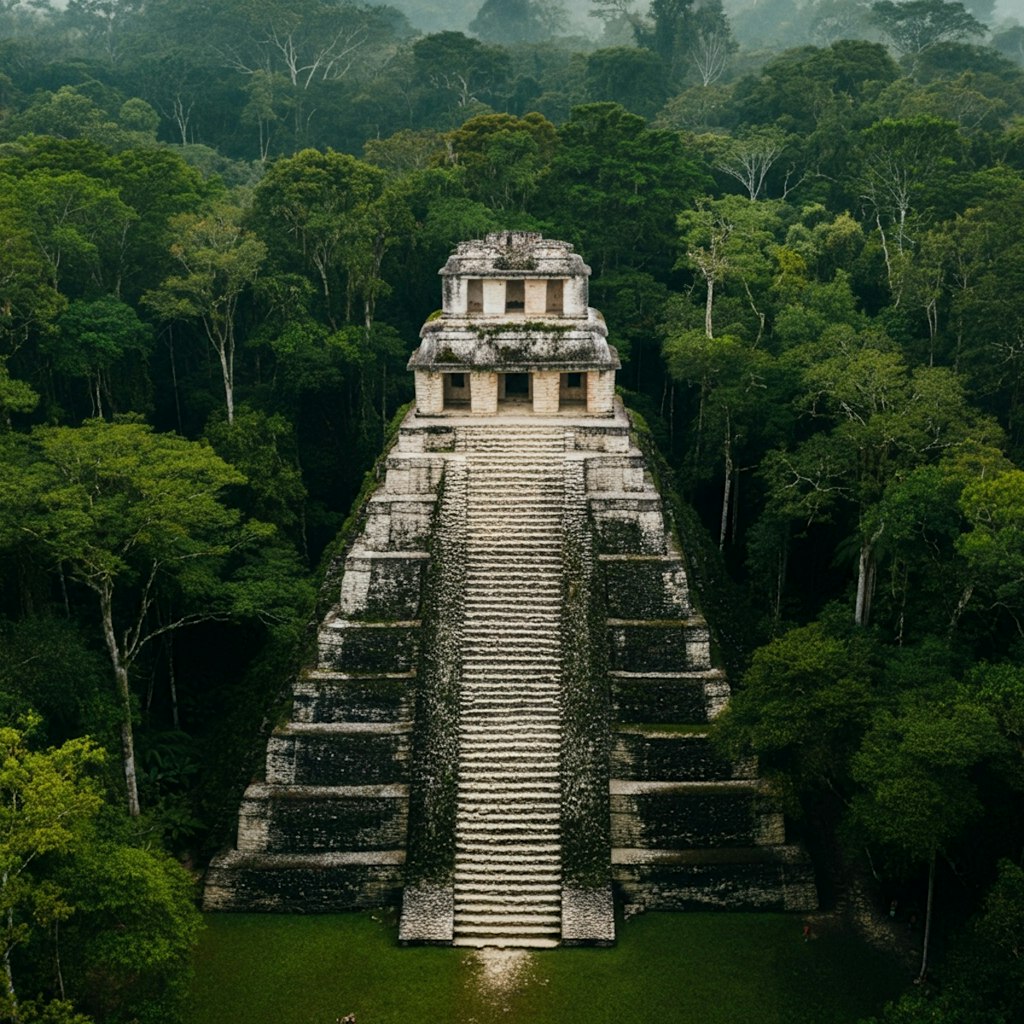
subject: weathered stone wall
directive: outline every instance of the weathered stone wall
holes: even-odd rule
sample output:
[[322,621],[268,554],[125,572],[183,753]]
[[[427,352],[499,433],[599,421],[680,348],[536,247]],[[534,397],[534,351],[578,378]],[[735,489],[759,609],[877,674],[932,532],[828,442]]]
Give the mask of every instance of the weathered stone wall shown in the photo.
[[404,852],[399,850],[383,851],[355,851],[340,853],[254,854],[231,851],[216,858],[209,867],[205,880],[203,905],[205,910],[296,913],[329,913],[378,907],[398,901],[403,881]]
[[443,411],[444,403],[444,396],[443,375],[438,372],[419,370],[414,372],[415,388],[415,402],[418,415],[437,415]]
[[587,466],[589,501],[599,553],[597,562],[608,615],[605,625],[613,731],[610,758],[610,808],[613,879],[629,904],[652,909],[809,909],[817,906],[812,867],[800,848],[785,845],[785,824],[776,799],[757,779],[754,764],[727,762],[708,742],[706,725],[728,701],[729,687],[722,671],[712,666],[709,631],[691,598],[683,557],[665,519],[660,498],[638,450],[632,445],[618,456],[597,457]]
[[813,869],[804,852],[794,845],[725,850],[663,851],[619,849],[613,852],[613,869],[617,884],[627,905],[634,908],[683,911],[708,910],[796,912],[816,908],[817,898]]
[[559,411],[560,399],[560,373],[556,371],[538,371],[533,374],[532,386],[533,396],[533,412],[538,415],[554,415]]
[[587,373],[587,411],[589,415],[610,416],[614,414],[615,380],[615,372],[610,370],[593,370]]
[[215,858],[208,871],[203,901],[206,909],[335,912],[397,901],[403,882],[410,802],[410,756],[421,623],[418,618],[425,586],[437,491],[446,463],[434,451],[452,446],[451,430],[423,427],[403,433],[387,458],[384,484],[365,508],[365,529],[344,557],[345,572],[329,571],[326,578],[336,587],[332,609],[318,629],[318,663],[294,683],[292,721],[276,729],[268,741],[264,778],[247,788],[239,810],[237,848]]
[[470,375],[471,413],[475,415],[496,415],[498,404],[498,376],[496,372],[490,371],[472,371]]

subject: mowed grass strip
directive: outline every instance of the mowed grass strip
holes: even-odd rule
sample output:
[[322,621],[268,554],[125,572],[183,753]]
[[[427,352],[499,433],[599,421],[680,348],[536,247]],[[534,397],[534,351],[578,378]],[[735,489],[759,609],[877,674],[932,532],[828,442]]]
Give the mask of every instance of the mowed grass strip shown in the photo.
[[331,1024],[353,1012],[358,1024],[732,1024],[850,1024],[875,1012],[908,981],[901,968],[849,935],[829,931],[804,943],[800,917],[756,914],[647,914],[619,926],[619,943],[614,949],[563,949],[529,954],[517,985],[492,987],[473,951],[437,948],[402,949],[396,945],[394,918],[384,913],[319,916],[209,915],[197,959],[192,1024]]

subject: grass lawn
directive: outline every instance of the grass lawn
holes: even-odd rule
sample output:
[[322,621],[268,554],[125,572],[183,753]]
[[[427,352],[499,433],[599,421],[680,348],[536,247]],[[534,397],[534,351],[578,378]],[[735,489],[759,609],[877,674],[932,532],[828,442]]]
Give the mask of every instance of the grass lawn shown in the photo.
[[646,914],[619,926],[619,943],[614,949],[565,949],[518,954],[435,948],[398,948],[394,919],[386,913],[329,916],[209,915],[198,956],[192,1024],[331,1024],[348,1013],[356,1013],[357,1024],[680,1024],[848,1024],[873,1013],[905,983],[907,977],[891,963],[848,935],[827,933],[803,943],[800,917],[756,914]]

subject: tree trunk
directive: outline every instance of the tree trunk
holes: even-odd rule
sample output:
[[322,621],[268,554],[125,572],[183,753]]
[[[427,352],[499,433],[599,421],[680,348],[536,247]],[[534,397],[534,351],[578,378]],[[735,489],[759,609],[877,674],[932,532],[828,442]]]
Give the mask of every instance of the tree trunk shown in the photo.
[[[4,946],[3,965],[6,990],[10,1006],[10,1020],[15,1023],[19,1020],[18,1005],[14,984],[11,960],[11,955],[13,948],[14,922],[12,909],[8,908],[6,916],[7,936],[7,941]],[[4,871],[2,881],[2,888],[6,888],[8,883],[8,873]]]
[[122,746],[123,768],[125,778],[129,815],[135,818],[140,814],[140,809],[135,761],[131,698],[129,685],[128,670],[116,639],[112,613],[112,592],[109,586],[105,586],[99,592],[104,634],[114,674],[116,689],[121,708],[121,722],[120,727]]
[[233,396],[233,354],[228,351],[229,343],[216,345],[221,366],[225,395],[228,424],[233,424],[234,405]]
[[871,602],[874,589],[876,568],[874,554],[874,546],[880,534],[876,534],[872,539],[863,539],[858,562],[858,578],[855,611],[855,625],[864,626],[868,625],[870,618]]
[[708,338],[713,338],[713,310],[714,288],[714,278],[710,276],[707,279],[706,305],[705,312],[705,331]]
[[933,849],[929,864],[928,886],[927,893],[921,967],[916,981],[917,985],[923,982],[927,974],[934,891],[934,884],[936,865],[936,853]]
[[726,427],[724,443],[724,481],[722,497],[719,544],[720,551],[724,550],[724,545],[728,530],[731,492],[732,488],[733,466],[731,443],[731,421],[727,410],[726,412]]

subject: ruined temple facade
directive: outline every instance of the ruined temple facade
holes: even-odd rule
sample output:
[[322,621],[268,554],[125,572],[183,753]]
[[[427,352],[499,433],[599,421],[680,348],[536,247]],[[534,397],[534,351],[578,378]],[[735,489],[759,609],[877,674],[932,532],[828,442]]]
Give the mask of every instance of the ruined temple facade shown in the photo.
[[360,510],[360,529],[329,571],[330,609],[319,626],[317,662],[295,681],[291,717],[268,741],[265,774],[243,796],[236,848],[213,860],[206,880],[207,909],[328,912],[400,902],[402,942],[471,945],[607,944],[614,941],[614,897],[650,909],[810,909],[817,905],[812,869],[799,847],[787,844],[782,814],[750,763],[727,763],[708,745],[707,726],[729,699],[728,681],[712,661],[708,628],[690,593],[684,556],[613,384],[619,363],[600,314],[588,306],[588,269],[570,245],[524,232],[501,232],[459,245],[442,270],[444,307],[427,321],[410,361],[417,397],[384,461],[380,486]]

